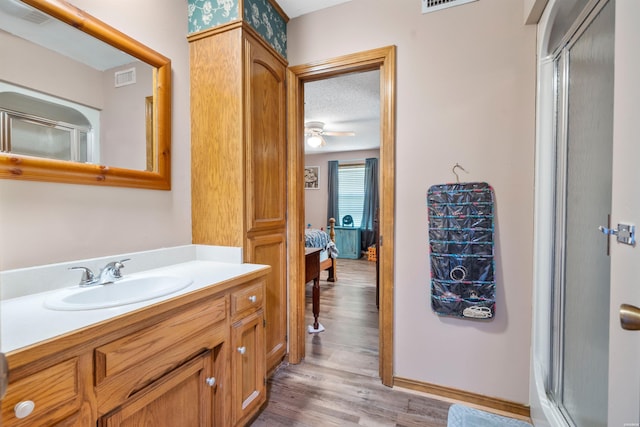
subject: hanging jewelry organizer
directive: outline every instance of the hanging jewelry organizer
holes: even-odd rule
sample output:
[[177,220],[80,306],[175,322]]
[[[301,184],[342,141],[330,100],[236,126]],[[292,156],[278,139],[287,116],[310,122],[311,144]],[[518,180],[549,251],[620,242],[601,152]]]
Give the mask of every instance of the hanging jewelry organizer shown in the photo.
[[[492,187],[484,182],[457,183],[436,185],[429,188],[427,195],[431,276],[431,308],[439,315],[479,319],[492,319],[495,312],[494,212],[494,199]],[[465,170],[457,163],[453,169],[454,175],[456,167]]]

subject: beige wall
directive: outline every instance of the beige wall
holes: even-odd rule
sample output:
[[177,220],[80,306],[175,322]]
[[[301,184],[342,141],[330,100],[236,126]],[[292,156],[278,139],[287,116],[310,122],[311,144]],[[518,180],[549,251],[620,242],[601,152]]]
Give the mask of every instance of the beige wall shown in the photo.
[[305,155],[305,166],[319,166],[319,187],[317,190],[305,189],[305,225],[311,224],[312,228],[327,228],[328,179],[328,167],[327,162],[333,160],[343,161],[362,160],[363,162],[367,158],[379,158],[379,150],[363,150],[357,151],[315,154]]
[[74,4],[168,57],[172,60],[173,89],[172,94],[172,191],[158,191],[61,184],[0,180],[0,269],[9,269],[55,262],[191,243],[190,190],[190,165],[189,79],[186,10],[186,3],[181,1],[153,0],[96,2],[88,0],[72,0]]
[[[291,20],[288,27],[289,63],[296,65],[389,45],[397,45],[397,87],[395,313],[394,372],[397,376],[528,404],[531,313],[535,81],[535,27],[523,25],[523,2],[510,0],[480,1],[424,15],[418,1],[354,0],[344,4]],[[494,187],[496,199],[496,252],[497,306],[495,319],[486,322],[437,317],[430,308],[426,193],[431,185],[455,181],[451,168],[458,162],[469,172],[460,178],[469,181],[486,181]]]

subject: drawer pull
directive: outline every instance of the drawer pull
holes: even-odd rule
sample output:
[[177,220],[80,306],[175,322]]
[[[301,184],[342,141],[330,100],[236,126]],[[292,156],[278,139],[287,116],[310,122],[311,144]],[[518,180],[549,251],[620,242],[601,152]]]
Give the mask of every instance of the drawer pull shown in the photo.
[[214,377],[207,377],[205,381],[207,385],[211,387],[215,386],[216,382],[216,378]]
[[238,347],[237,350],[241,355],[244,355],[246,352],[246,347],[244,346],[240,347]]
[[22,401],[15,405],[14,410],[16,418],[21,419],[26,417],[30,415],[33,411],[35,407],[35,403],[29,400],[27,401]]
[[249,296],[248,298],[251,303],[255,303],[257,301],[257,297],[254,295]]

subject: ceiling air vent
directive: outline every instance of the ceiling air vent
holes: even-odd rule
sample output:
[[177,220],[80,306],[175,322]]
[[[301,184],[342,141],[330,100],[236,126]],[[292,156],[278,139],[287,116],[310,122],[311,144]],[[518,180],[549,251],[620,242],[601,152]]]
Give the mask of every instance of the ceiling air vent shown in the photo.
[[33,23],[39,25],[43,24],[49,21],[51,19],[47,15],[39,11],[35,10],[29,12],[22,16],[22,19]]
[[457,6],[468,3],[473,2],[478,0],[422,0],[422,14],[427,13],[451,7]]
[[17,0],[4,0],[0,2],[0,10],[12,17],[18,18],[38,25],[43,24],[51,20],[49,16],[32,7],[25,4]]
[[129,69],[115,72],[115,87],[120,87],[128,85],[135,84],[136,82],[136,71],[135,68]]

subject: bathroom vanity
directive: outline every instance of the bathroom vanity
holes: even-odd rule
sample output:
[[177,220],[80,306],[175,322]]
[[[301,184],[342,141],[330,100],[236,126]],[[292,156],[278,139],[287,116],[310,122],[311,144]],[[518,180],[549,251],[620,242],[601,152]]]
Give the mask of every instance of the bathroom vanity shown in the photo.
[[227,426],[244,425],[254,416],[265,401],[266,378],[264,312],[265,279],[271,267],[248,264],[193,260],[153,270],[150,275],[189,276],[193,284],[175,293],[146,301],[107,308],[87,310],[53,310],[45,307],[45,302],[58,292],[69,292],[64,289],[7,299],[2,302],[3,351],[7,352],[10,373],[8,392],[2,402],[2,426],[56,425],[61,426],[115,426],[138,425],[174,426]]

